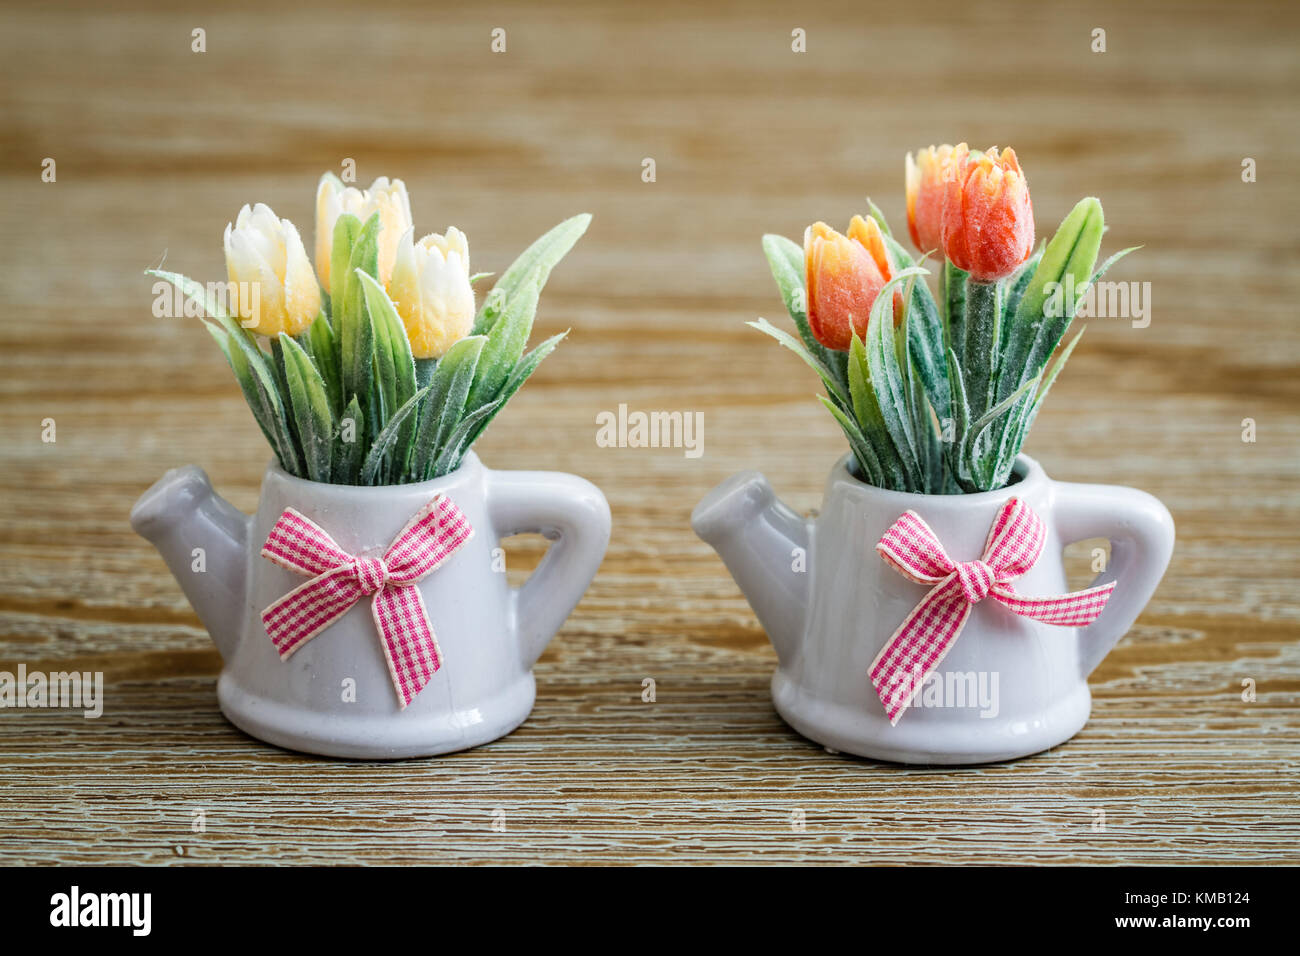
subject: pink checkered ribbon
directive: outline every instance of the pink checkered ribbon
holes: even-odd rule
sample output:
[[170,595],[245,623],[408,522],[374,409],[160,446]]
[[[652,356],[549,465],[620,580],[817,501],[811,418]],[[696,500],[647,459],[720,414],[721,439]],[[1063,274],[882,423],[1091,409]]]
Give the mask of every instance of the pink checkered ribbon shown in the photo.
[[270,605],[262,612],[262,620],[283,661],[348,611],[363,595],[374,594],[372,613],[380,641],[402,709],[421,691],[441,665],[440,651],[417,584],[469,539],[474,532],[464,515],[446,496],[438,495],[414,516],[380,558],[354,556],[345,551],[319,526],[292,508],[286,509],[270,532],[261,552],[262,556],[294,573],[315,576]]
[[960,634],[974,605],[990,595],[1016,614],[1059,626],[1084,626],[1099,616],[1117,582],[1059,596],[1025,597],[1017,594],[1009,583],[1026,573],[1037,562],[1046,542],[1046,526],[1025,502],[1011,497],[994,520],[981,560],[957,563],[949,557],[932,529],[915,512],[908,510],[885,533],[875,547],[885,561],[910,580],[934,586],[897,629],[870,666],[870,677],[892,726],[896,725],[927,677],[937,667]]

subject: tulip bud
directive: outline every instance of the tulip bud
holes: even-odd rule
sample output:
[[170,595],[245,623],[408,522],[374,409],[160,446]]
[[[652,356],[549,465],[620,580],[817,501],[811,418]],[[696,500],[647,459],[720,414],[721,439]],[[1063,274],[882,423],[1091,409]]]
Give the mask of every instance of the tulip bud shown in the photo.
[[388,292],[404,324],[414,358],[440,358],[452,344],[470,333],[475,313],[474,293],[469,278],[469,255],[466,236],[454,227],[450,227],[445,235],[431,234],[416,242],[412,242],[413,232],[409,229],[400,237]]
[[[895,268],[887,250],[883,234],[877,221],[873,218],[864,219],[861,215],[855,215],[851,221],[847,235],[851,239],[858,242],[868,251],[876,265],[885,284],[894,277]],[[893,316],[894,325],[897,329],[903,316],[903,290],[895,289],[893,296],[894,307]]]
[[942,248],[941,227],[945,187],[944,178],[954,150],[951,145],[945,144],[937,147],[931,146],[919,151],[915,160],[910,152],[906,156],[905,165],[906,187],[906,203],[909,233],[915,246],[922,252],[929,252]]
[[955,148],[945,175],[945,192],[942,215],[942,245],[946,256],[953,265],[969,273],[974,280],[987,283],[1009,276],[1030,256],[1034,240],[1034,224],[1029,189],[1013,149],[1007,148],[999,155],[996,148],[972,155],[964,142]]
[[881,289],[893,272],[876,221],[855,217],[850,226],[849,236],[841,235],[821,221],[807,228],[805,235],[805,253],[807,273],[807,315],[810,328],[815,338],[826,347],[841,351],[849,350],[853,336],[864,337],[868,326],[871,309]]
[[224,246],[229,280],[238,291],[238,311],[243,326],[258,334],[272,336],[284,332],[295,335],[307,328],[321,311],[320,291],[298,232],[289,220],[277,218],[268,206],[259,203],[255,207],[243,206],[234,224],[228,224],[224,234]]
[[316,269],[323,287],[329,290],[334,227],[341,213],[354,213],[363,223],[378,211],[380,215],[380,230],[378,238],[378,277],[385,288],[390,282],[399,243],[404,233],[414,226],[408,196],[403,180],[378,177],[367,191],[346,186],[333,173],[325,173],[318,187],[316,221]]

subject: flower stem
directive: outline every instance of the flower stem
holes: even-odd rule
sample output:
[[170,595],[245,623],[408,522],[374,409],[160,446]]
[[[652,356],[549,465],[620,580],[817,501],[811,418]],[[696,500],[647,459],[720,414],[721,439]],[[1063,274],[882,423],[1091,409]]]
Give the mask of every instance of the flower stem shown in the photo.
[[993,389],[996,381],[995,366],[997,359],[1002,292],[1002,282],[984,283],[972,281],[967,285],[965,342],[956,350],[962,361],[972,421],[976,421],[993,405]]

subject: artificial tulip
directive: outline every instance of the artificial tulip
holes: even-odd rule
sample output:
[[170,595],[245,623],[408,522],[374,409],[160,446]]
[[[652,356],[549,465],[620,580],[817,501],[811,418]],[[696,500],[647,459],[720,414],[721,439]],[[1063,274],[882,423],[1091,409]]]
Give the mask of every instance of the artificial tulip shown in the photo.
[[953,265],[967,272],[977,282],[989,283],[1009,276],[1030,256],[1034,240],[1034,223],[1029,190],[1013,149],[1007,148],[999,155],[996,148],[972,155],[964,142],[955,148],[945,175],[945,192],[943,204],[941,238],[944,254]]
[[421,359],[441,357],[452,344],[471,332],[475,313],[474,295],[470,281],[467,238],[457,229],[451,226],[445,235],[431,234],[416,242],[412,241],[413,233],[409,229],[400,237],[388,292],[404,324],[414,358]]
[[234,224],[228,224],[224,234],[224,248],[229,279],[237,290],[237,311],[243,326],[258,334],[272,336],[284,332],[295,335],[307,328],[321,311],[320,291],[298,232],[288,219],[278,219],[268,206],[259,203],[255,207],[243,206]]
[[364,223],[377,211],[380,216],[380,229],[378,237],[378,277],[386,288],[391,279],[399,243],[404,233],[412,228],[413,222],[407,190],[402,180],[378,177],[366,191],[345,185],[337,176],[327,172],[321,179],[318,188],[316,218],[316,269],[323,287],[329,290],[332,247],[335,224],[342,213],[351,213]]
[[930,252],[940,249],[942,244],[941,231],[943,204],[945,189],[944,176],[955,148],[945,144],[937,147],[931,146],[918,151],[916,159],[909,151],[905,161],[906,205],[909,232],[915,246],[922,252]]
[[874,220],[855,216],[850,225],[848,236],[842,235],[821,221],[807,228],[805,235],[805,254],[807,273],[807,315],[810,328],[816,340],[830,349],[848,351],[853,337],[865,337],[872,307],[881,289],[890,279],[893,271],[879,227]]

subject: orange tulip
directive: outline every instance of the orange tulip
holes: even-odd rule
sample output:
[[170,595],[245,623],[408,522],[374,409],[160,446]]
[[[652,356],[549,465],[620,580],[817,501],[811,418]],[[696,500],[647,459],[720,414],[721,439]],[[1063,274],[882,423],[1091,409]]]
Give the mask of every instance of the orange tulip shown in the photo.
[[1030,256],[1034,241],[1034,224],[1029,190],[1014,151],[1008,147],[999,155],[996,147],[984,153],[972,155],[964,142],[956,147],[945,175],[945,192],[942,216],[942,246],[947,259],[979,282],[990,282],[1008,276]]
[[[805,232],[805,251],[807,274],[807,312],[810,329],[819,342],[829,348],[841,351],[848,350],[854,336],[865,337],[872,307],[883,286],[891,279],[893,269],[877,222],[856,215],[850,224],[848,236],[840,234],[821,221],[811,226]],[[895,322],[901,296],[896,294]]]
[[915,160],[910,152],[906,156],[905,165],[906,203],[909,233],[915,246],[923,253],[940,249],[942,245],[941,233],[943,202],[945,191],[944,177],[955,149],[951,145],[945,144],[937,147],[931,146],[919,151]]

